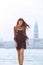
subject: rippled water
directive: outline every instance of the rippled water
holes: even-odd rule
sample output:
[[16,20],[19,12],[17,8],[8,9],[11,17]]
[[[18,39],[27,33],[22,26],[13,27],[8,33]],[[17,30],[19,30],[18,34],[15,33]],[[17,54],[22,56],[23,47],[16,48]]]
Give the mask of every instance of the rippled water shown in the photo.
[[[43,49],[26,49],[24,53],[24,65],[43,65]],[[0,48],[0,65],[19,65],[18,62],[17,54],[17,50],[15,49],[6,49]]]

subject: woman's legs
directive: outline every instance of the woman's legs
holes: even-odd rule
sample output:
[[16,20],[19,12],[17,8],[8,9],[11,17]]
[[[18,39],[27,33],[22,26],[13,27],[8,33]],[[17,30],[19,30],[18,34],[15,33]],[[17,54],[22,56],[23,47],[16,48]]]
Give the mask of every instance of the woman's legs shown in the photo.
[[20,51],[20,65],[23,65],[24,55],[24,48],[21,48]]
[[17,50],[18,55],[18,59],[19,65],[20,65],[20,50]]
[[19,65],[23,65],[24,55],[24,48],[19,49],[21,50],[17,50],[18,56]]

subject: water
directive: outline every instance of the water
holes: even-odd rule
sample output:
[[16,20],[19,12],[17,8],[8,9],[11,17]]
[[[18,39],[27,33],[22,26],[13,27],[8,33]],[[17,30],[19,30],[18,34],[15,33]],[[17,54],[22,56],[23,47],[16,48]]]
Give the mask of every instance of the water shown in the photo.
[[[26,49],[24,52],[24,64],[22,65],[43,65],[43,49]],[[18,62],[17,54],[17,50],[15,49],[6,49],[0,48],[0,65],[19,65]]]

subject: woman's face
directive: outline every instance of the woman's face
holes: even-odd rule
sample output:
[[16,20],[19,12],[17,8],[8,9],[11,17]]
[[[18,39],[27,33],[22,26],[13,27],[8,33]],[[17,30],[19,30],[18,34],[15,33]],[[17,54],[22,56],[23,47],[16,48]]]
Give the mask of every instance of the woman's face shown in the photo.
[[20,20],[18,25],[21,26],[23,25],[23,21],[21,20]]

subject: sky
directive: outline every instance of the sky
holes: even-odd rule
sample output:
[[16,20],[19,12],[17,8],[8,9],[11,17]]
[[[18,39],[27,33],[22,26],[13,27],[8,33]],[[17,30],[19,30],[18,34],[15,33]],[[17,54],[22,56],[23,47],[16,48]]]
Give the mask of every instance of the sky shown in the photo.
[[27,30],[27,35],[29,38],[33,38],[34,32],[34,26],[36,21],[37,21],[38,27],[39,38],[43,38],[43,0],[0,0],[0,42],[1,40],[5,41],[9,41],[13,40],[14,36],[14,32],[13,29],[16,24],[18,19],[21,18],[23,18],[27,24],[29,24],[31,28]]

